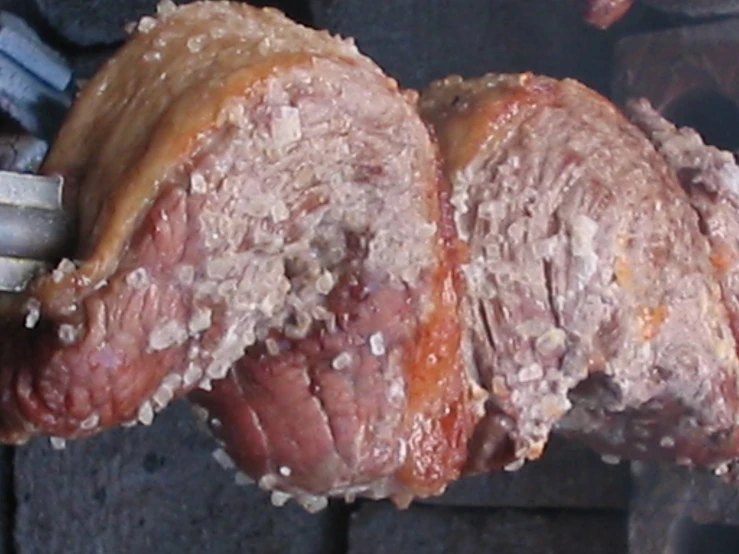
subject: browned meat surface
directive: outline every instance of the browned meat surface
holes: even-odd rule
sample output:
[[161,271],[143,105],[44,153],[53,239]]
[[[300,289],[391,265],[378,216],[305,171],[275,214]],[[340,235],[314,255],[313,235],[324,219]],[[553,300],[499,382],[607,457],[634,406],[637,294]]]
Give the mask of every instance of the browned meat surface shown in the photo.
[[736,432],[738,359],[730,322],[716,277],[714,255],[700,228],[700,221],[673,173],[645,136],[604,99],[575,82],[522,75],[493,76],[467,82],[453,77],[432,85],[422,98],[422,112],[436,127],[452,187],[458,233],[469,244],[469,262],[462,268],[467,281],[466,318],[482,383],[492,394],[486,419],[477,432],[470,467],[477,470],[499,464],[507,446],[510,460],[538,457],[553,426],[567,413],[559,428],[596,446],[603,452],[640,458],[683,459],[702,464],[718,464],[736,455],[739,444]]
[[626,110],[634,123],[643,130],[676,174],[699,218],[701,232],[709,239],[712,251],[711,260],[718,273],[723,293],[724,302],[729,312],[731,325],[735,338],[739,338],[739,168],[733,154],[705,144],[697,132],[688,128],[678,128],[663,118],[644,98],[629,103]]
[[[17,442],[36,432],[75,438],[131,419],[150,424],[154,412],[182,393],[224,377],[248,346],[273,348],[264,338],[273,331],[303,349],[300,337],[333,330],[325,348],[332,368],[367,406],[348,412],[337,397],[336,408],[316,390],[302,403],[304,415],[316,419],[329,413],[336,429],[360,423],[386,439],[383,449],[359,447],[356,456],[381,458],[388,463],[377,476],[431,483],[457,474],[464,457],[469,389],[457,352],[456,300],[447,253],[448,231],[443,228],[434,147],[409,98],[351,43],[296,25],[277,12],[212,1],[176,9],[166,3],[157,18],[142,18],[134,37],[84,89],[42,170],[67,178],[66,203],[80,213],[77,264],[66,261],[31,287],[26,320],[7,322],[2,350],[0,437]],[[346,294],[368,296],[367,318],[344,336],[345,321],[330,310]],[[249,400],[237,397],[219,417],[236,425]],[[283,376],[262,376],[260,383],[279,392]],[[291,452],[274,458],[278,464],[292,464]],[[450,403],[460,411],[444,417]],[[275,359],[275,370],[290,363]],[[337,442],[355,440],[337,433]]]
[[[697,132],[688,128],[678,128],[663,118],[644,98],[628,103],[627,112],[635,124],[642,129],[675,172],[681,185],[688,195],[690,202],[699,218],[700,230],[709,240],[711,247],[711,260],[716,270],[722,291],[723,302],[728,311],[734,337],[739,340],[739,168],[733,154],[705,144]],[[726,402],[733,401],[732,390],[726,392]]]
[[146,423],[173,398],[200,386],[193,398],[211,413],[214,430],[226,443],[226,450],[265,487],[296,494],[306,505],[327,494],[390,496],[403,505],[413,496],[435,494],[462,472],[470,431],[483,411],[462,360],[453,257],[454,234],[434,144],[416,109],[416,95],[405,94],[350,42],[299,26],[276,11],[211,1],[178,8],[165,5],[157,18],[143,18],[134,37],[85,88],[44,166],[44,172],[64,174],[69,185],[65,201],[80,213],[77,264],[68,261],[32,285],[26,329],[22,320],[8,323],[6,333],[18,338],[2,345],[0,437],[20,441],[34,431],[73,438],[132,419]]
[[[704,144],[699,135],[693,129],[678,129],[659,115],[645,100],[630,102],[627,110],[632,120],[648,137],[676,175],[698,219],[699,232],[708,239],[710,247],[709,256],[734,338],[739,338],[739,218],[738,190],[739,170],[732,154]],[[727,421],[737,405],[737,392],[733,376],[717,371],[713,374],[706,372],[700,376],[700,384],[693,397],[692,405],[668,398],[650,408],[648,413],[633,412],[630,418],[614,418],[592,401],[587,409],[574,411],[563,423],[563,429],[579,425],[586,419],[603,420],[608,422],[586,438],[598,449],[619,449],[612,437],[632,436],[636,448],[625,451],[631,456],[667,458],[686,464],[714,464],[737,457],[737,432],[733,425],[726,425],[724,429],[710,423],[722,415]],[[687,406],[693,409],[685,425],[670,431],[671,423]],[[655,451],[655,437],[660,437],[661,451]],[[665,379],[675,380],[675,387],[682,382],[671,375],[664,375]],[[642,434],[644,441],[637,441]]]
[[[294,311],[246,353],[226,379],[213,384],[212,392],[197,391],[190,397],[208,410],[211,427],[240,466],[266,488],[278,490],[277,502],[288,492],[312,507],[327,495],[390,497],[404,505],[414,496],[434,495],[459,476],[466,458],[468,436],[483,411],[474,395],[485,393],[468,380],[459,347],[460,335],[452,256],[454,239],[448,204],[443,203],[436,149],[415,108],[415,98],[402,98],[387,81],[376,87],[347,67],[314,81],[305,93],[290,98],[304,125],[316,118],[316,134],[283,162],[286,168],[300,168],[300,184],[311,199],[300,213],[291,218],[296,245],[287,266],[293,294],[287,301]],[[288,170],[274,179],[269,188],[286,198],[295,186],[295,173]]]
[[586,21],[592,25],[604,29],[610,26],[623,17],[633,4],[634,0],[584,0],[583,7],[583,16]]
[[147,423],[174,398],[188,394],[236,464],[280,503],[294,495],[306,508],[321,508],[329,496],[390,497],[399,505],[440,492],[463,473],[510,468],[540,456],[553,429],[587,442],[605,453],[717,466],[738,457],[739,224],[737,220],[739,170],[730,155],[704,146],[695,133],[677,130],[644,105],[635,106],[634,119],[652,141],[602,97],[573,81],[523,75],[494,75],[467,81],[455,76],[432,84],[418,102],[346,41],[297,25],[276,11],[223,2],[200,2],[180,8],[163,3],[157,18],[142,18],[131,40],[84,89],[42,169],[66,177],[65,202],[79,217],[75,256],[32,283],[22,316],[2,322],[5,341],[0,346],[0,440],[19,442],[36,433],[77,438],[126,421]]

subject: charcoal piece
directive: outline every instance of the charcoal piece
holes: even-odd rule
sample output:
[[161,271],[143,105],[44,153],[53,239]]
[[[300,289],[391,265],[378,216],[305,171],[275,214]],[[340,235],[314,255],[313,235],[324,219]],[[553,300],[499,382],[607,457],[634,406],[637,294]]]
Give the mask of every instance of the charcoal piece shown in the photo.
[[603,90],[608,86],[608,64],[611,35],[592,28],[583,22],[577,5],[564,0],[531,0],[523,3],[507,0],[477,0],[464,2],[411,0],[385,0],[381,2],[367,2],[363,0],[311,0],[314,24],[357,39],[358,46],[405,86],[422,87],[432,80],[454,73],[473,77],[488,72],[512,72],[529,70],[554,76],[570,76],[579,78],[596,89]]
[[4,132],[0,129],[0,170],[11,171],[26,173],[35,173],[38,169],[48,149],[48,143],[42,140],[16,130],[12,131]]
[[695,522],[701,524],[715,524],[730,525],[739,528],[739,483],[729,483],[707,471],[697,471],[692,475],[690,505],[688,515]]
[[74,553],[79,554],[158,553],[245,553],[328,554],[339,552],[344,539],[343,518],[331,509],[312,516],[292,503],[280,509],[272,507],[267,495],[253,486],[237,486],[234,482],[234,472],[224,470],[213,457],[214,443],[196,424],[187,406],[179,403],[158,417],[153,426],[117,430],[92,438],[68,444],[65,450],[55,452],[47,440],[37,440],[17,450],[15,469],[17,505],[15,536],[18,554]]
[[736,554],[739,550],[739,527],[711,524],[696,524],[691,521],[686,521],[683,525],[680,539],[676,548],[669,554]]
[[12,59],[0,53],[0,109],[21,125],[26,130],[33,135],[46,140],[52,138],[61,124],[64,116],[71,103],[70,96],[53,88],[41,81],[34,75],[19,65]]
[[[709,471],[670,465],[644,464],[634,463],[633,468],[633,484],[634,494],[630,504],[629,517],[629,554],[669,554],[695,551],[686,548],[688,543],[695,543],[700,535],[704,541],[719,540],[726,541],[739,535],[739,486],[728,482]],[[728,525],[734,527],[736,532],[725,529]],[[720,552],[714,549],[706,549],[705,552]]]
[[0,10],[4,11],[8,11],[22,18],[29,23],[35,28],[43,23],[43,21],[34,2],[27,0],[0,0]]
[[76,53],[70,58],[70,62],[73,68],[74,77],[81,89],[85,81],[93,77],[102,67],[105,62],[114,54],[117,49],[116,47],[97,47],[99,48],[85,49]]
[[629,493],[629,466],[625,462],[614,465],[604,463],[598,455],[583,446],[553,436],[541,460],[527,464],[517,471],[500,471],[464,478],[450,485],[446,493],[442,497],[427,499],[422,502],[451,506],[509,508],[571,508],[594,509],[627,509]]
[[734,552],[739,541],[739,489],[736,484],[730,484],[708,471],[690,469],[685,467],[650,464],[634,464],[634,493],[629,512],[629,554],[689,554],[701,552],[719,554]]
[[569,512],[565,511],[537,512],[506,510],[452,510],[426,506],[414,506],[406,511],[398,511],[387,503],[365,503],[351,518],[349,538],[349,554],[393,554],[407,552],[417,554],[491,554],[527,554],[531,553],[554,554],[623,554],[626,550],[626,515],[618,512]]
[[[76,44],[84,46],[111,44],[123,41],[126,35],[124,29],[127,24],[145,15],[154,13],[161,0],[34,0],[42,16],[54,30],[66,39]],[[252,5],[274,5],[299,21],[307,22],[308,17],[307,0],[279,0],[267,1],[249,1]],[[186,4],[195,0],[173,0],[175,4]]]
[[71,69],[61,55],[45,44],[31,27],[22,19],[8,12],[0,12],[0,51],[47,84],[60,91],[65,90],[71,81]]
[[[154,13],[160,0],[127,0],[123,3],[119,0],[35,0],[41,14],[51,26],[64,38],[74,43],[85,46],[101,44],[110,44],[122,41],[126,36],[124,28],[129,23],[138,19],[144,15]],[[176,4],[188,3],[193,0],[175,0]]]
[[671,554],[683,520],[689,508],[691,492],[691,472],[686,468],[635,463],[633,467],[633,497],[630,504],[628,531],[629,554]]

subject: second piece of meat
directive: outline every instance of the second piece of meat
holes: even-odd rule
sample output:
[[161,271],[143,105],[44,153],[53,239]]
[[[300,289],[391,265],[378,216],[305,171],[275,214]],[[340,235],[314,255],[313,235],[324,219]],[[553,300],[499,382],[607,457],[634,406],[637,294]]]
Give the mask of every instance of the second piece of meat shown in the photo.
[[643,134],[608,101],[579,84],[524,74],[469,80],[450,78],[432,85],[422,98],[422,112],[437,130],[452,186],[458,233],[469,244],[469,260],[463,269],[467,284],[466,324],[472,336],[476,366],[491,394],[486,418],[477,429],[469,466],[474,471],[538,456],[556,424],[571,435],[588,441],[605,453],[639,458],[680,459],[699,464],[718,464],[736,456],[739,450],[736,347],[708,242],[701,232],[698,219],[672,171]]

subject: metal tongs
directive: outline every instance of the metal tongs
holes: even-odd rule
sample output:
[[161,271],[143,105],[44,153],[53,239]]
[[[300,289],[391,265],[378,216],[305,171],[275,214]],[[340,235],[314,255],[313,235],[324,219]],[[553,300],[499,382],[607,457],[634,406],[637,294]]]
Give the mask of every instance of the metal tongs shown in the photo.
[[62,196],[63,179],[58,176],[43,176],[30,174],[36,170],[73,99],[74,87],[71,68],[60,55],[44,43],[31,27],[23,20],[7,12],[0,12],[0,110],[21,126],[30,136],[21,135],[0,139],[0,292],[20,292],[37,273],[46,269],[63,256],[71,230],[71,217],[63,211]]

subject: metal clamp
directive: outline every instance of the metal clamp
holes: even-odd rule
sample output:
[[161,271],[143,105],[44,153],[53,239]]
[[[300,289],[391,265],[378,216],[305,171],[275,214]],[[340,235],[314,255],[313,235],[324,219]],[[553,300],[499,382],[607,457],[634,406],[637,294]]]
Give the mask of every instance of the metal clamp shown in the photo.
[[0,170],[0,292],[21,292],[35,275],[63,256],[68,245],[72,226],[71,217],[63,211],[62,202],[63,179],[58,176],[38,176],[23,173],[36,171],[51,139],[57,131],[73,99],[74,87],[71,68],[59,54],[45,44],[35,32],[21,18],[6,12],[0,12],[0,110],[5,112],[25,129],[30,135],[7,135],[0,137]]

